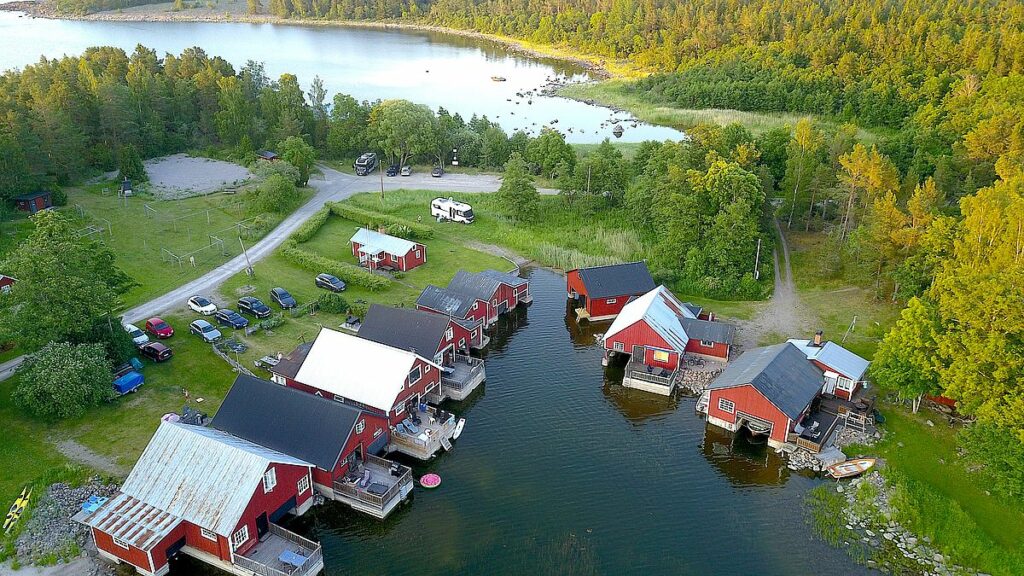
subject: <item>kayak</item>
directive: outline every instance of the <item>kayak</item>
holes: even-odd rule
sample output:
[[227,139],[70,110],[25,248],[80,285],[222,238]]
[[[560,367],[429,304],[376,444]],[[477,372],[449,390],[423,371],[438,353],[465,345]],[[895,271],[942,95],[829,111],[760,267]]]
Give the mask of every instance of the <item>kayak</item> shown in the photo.
[[30,487],[25,487],[19,496],[12,505],[7,515],[3,526],[5,534],[9,533],[17,522],[27,506],[30,500],[32,491]]
[[420,478],[420,483],[424,488],[433,489],[439,487],[441,483],[441,477],[434,473],[428,473]]
[[877,461],[873,458],[861,458],[849,460],[827,467],[828,474],[834,478],[838,479],[851,477],[859,475],[870,469]]
[[457,440],[461,434],[465,425],[465,418],[460,418],[455,427],[452,438],[453,440]]

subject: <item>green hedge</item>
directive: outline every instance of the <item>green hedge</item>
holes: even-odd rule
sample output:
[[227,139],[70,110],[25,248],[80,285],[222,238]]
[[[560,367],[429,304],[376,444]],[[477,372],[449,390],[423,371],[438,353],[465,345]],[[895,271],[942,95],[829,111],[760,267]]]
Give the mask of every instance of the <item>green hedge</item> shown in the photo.
[[325,203],[325,206],[315,213],[305,222],[298,228],[293,233],[290,238],[300,243],[310,240],[320,229],[326,222],[331,213],[331,207]]
[[375,275],[355,265],[330,259],[299,248],[297,242],[293,239],[289,239],[282,246],[279,252],[292,263],[302,268],[312,272],[333,274],[346,282],[375,291],[383,290],[389,287],[390,281],[383,277]]
[[347,203],[332,203],[329,208],[333,214],[359,223],[369,228],[375,228],[382,226],[391,229],[405,228],[399,233],[404,233],[414,239],[423,240],[433,238],[434,230],[428,225],[411,221],[392,215],[374,212],[357,207]]

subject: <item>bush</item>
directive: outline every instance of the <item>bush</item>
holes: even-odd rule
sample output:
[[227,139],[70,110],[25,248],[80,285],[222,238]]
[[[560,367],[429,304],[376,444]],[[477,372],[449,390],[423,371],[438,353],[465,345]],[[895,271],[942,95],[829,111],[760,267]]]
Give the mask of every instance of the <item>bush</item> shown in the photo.
[[296,242],[301,243],[306,242],[314,236],[326,222],[332,213],[332,207],[328,204],[315,213],[298,228],[293,233],[290,238]]
[[259,188],[247,196],[247,202],[250,212],[255,214],[270,213],[281,213],[289,211],[298,205],[301,200],[301,196],[292,180],[280,174],[273,174],[260,184]]
[[434,230],[428,225],[411,221],[392,215],[374,212],[360,208],[348,203],[331,203],[330,208],[332,213],[336,215],[359,223],[368,228],[375,229],[382,226],[389,229],[400,226],[408,229],[408,237],[421,240],[433,238]]
[[54,206],[66,206],[68,202],[68,198],[66,193],[63,189],[59,188],[54,188],[51,192],[51,201]]
[[280,248],[280,253],[292,263],[306,270],[319,273],[324,272],[332,274],[349,283],[375,291],[386,289],[391,284],[388,279],[373,274],[355,265],[333,260],[299,248],[295,240],[289,240]]
[[278,314],[274,315],[259,323],[258,324],[261,330],[271,330],[280,326],[284,324],[285,320],[282,312]]
[[340,314],[347,313],[349,309],[349,305],[347,301],[341,294],[335,293],[323,293],[317,300],[317,305],[320,310],[327,313],[336,314]]
[[89,408],[114,397],[112,375],[103,346],[98,344],[88,344],[50,343],[27,359],[19,369],[20,381],[12,395],[15,404],[36,416],[49,420],[55,420],[80,416]]
[[281,175],[292,181],[296,181],[299,177],[299,169],[286,161],[282,160],[274,161],[273,162],[261,159],[257,159],[250,170],[261,180],[265,180],[276,174]]
[[266,214],[262,214],[252,219],[250,223],[242,229],[241,237],[246,240],[254,241],[261,238],[275,226],[275,220]]
[[349,308],[349,314],[350,314],[359,318],[365,318],[368,311],[369,305],[365,302],[356,302],[351,304]]

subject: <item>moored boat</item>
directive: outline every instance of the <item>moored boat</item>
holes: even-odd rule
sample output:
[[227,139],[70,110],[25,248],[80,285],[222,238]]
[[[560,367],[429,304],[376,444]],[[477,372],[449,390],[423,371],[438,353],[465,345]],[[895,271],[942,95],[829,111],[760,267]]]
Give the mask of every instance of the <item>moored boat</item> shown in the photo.
[[827,471],[830,476],[837,479],[852,477],[862,474],[874,466],[876,459],[872,458],[859,458],[857,459],[851,459],[828,467]]
[[491,79],[496,82],[503,82],[507,80],[505,77],[499,76],[491,76]]

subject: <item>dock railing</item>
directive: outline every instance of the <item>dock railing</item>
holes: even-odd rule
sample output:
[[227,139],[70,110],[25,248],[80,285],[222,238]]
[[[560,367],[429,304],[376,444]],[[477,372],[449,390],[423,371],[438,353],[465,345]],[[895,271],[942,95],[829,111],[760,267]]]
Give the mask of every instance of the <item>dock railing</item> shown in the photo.
[[354,484],[348,482],[343,478],[336,479],[333,487],[336,492],[348,497],[370,505],[383,511],[388,503],[396,496],[400,494],[403,487],[412,483],[411,468],[368,454],[363,457],[367,463],[372,463],[385,470],[390,470],[392,465],[397,465],[401,473],[396,482],[385,494],[381,495],[372,494]]
[[460,391],[476,379],[484,369],[484,362],[483,360],[460,354],[455,354],[455,364],[466,364],[470,365],[469,376],[463,380],[458,380],[445,377],[442,377],[442,386],[455,390]]
[[430,427],[433,432],[428,440],[423,440],[419,438],[396,432],[392,434],[392,444],[393,448],[414,457],[422,459],[429,459],[442,448],[442,438],[446,439],[451,437],[454,432],[457,420],[452,414],[447,421]]
[[647,371],[645,366],[643,370],[635,368],[629,368],[628,377],[632,380],[636,380],[665,387],[665,388],[672,389],[678,377],[680,371],[674,371],[666,376]]
[[233,563],[237,566],[259,576],[304,576],[312,571],[316,567],[322,564],[322,550],[320,544],[312,541],[271,523],[268,531],[273,535],[296,545],[301,548],[306,559],[301,566],[291,567],[289,571],[284,571],[267,565],[241,555],[235,555]]

